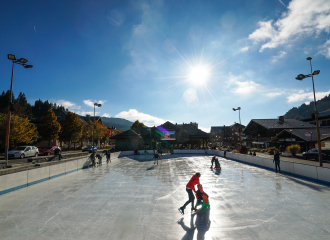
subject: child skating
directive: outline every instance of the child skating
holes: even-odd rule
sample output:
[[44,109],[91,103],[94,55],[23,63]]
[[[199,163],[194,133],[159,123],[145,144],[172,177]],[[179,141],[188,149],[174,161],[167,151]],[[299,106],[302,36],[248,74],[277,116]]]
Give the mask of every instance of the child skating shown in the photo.
[[209,197],[204,191],[202,187],[202,185],[198,185],[197,187],[198,189],[195,194],[196,194],[197,204],[196,202],[195,209],[197,209],[197,206],[202,205],[201,209],[199,210],[204,210],[205,208],[209,208],[210,206],[209,201]]
[[200,185],[200,183],[199,179],[201,175],[199,172],[196,172],[192,177],[186,186],[186,190],[188,194],[189,199],[183,206],[178,209],[182,215],[183,214],[184,214],[185,207],[190,203],[191,203],[191,211],[196,211],[196,209],[194,206],[194,202],[195,198],[193,192],[195,192],[196,193],[194,185]]
[[154,164],[155,164],[157,160],[157,166],[158,164],[158,159],[161,159],[158,153],[159,152],[156,152],[153,158],[154,160]]

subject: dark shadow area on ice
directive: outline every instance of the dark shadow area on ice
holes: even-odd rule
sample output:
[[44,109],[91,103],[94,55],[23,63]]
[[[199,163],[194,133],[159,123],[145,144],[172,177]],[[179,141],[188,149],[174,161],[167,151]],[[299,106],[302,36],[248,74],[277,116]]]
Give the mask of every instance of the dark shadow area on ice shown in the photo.
[[[209,218],[210,214],[210,209],[206,209],[202,211],[198,210],[196,213],[191,214],[190,219],[190,226],[185,225],[184,220],[184,218],[182,218],[177,222],[186,232],[186,233],[182,238],[182,240],[192,240],[194,237],[196,227],[197,229],[197,240],[204,240],[206,232],[210,229],[211,222]],[[196,216],[195,225],[194,222],[194,217]]]

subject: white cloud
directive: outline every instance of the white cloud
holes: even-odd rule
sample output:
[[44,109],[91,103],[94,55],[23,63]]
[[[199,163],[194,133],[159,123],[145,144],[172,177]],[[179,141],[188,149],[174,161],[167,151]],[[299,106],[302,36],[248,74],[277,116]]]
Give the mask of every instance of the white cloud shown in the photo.
[[106,101],[107,100],[97,100],[99,101],[95,100],[89,100],[91,99],[87,100],[83,100],[84,104],[90,107],[94,107],[94,103],[98,103],[103,105]]
[[264,21],[259,21],[259,28],[247,37],[257,43],[263,41],[267,41],[260,47],[260,52],[267,48],[275,48],[281,45],[285,45],[291,40],[295,40],[302,36],[318,35],[322,32],[330,33],[330,0],[292,0],[289,4],[288,11],[282,14],[281,18],[274,22],[274,20]]
[[59,100],[55,102],[57,103],[55,104],[63,106],[67,109],[71,110],[70,111],[78,109],[82,108],[80,107],[82,106],[77,106],[76,104],[69,101],[63,100]]
[[102,116],[102,117],[106,117],[110,118],[110,115],[108,113],[104,113]]
[[199,129],[205,132],[210,133],[210,128],[198,127]]
[[256,91],[261,89],[262,86],[259,84],[251,80],[245,81],[241,81],[244,79],[248,79],[252,78],[251,73],[247,72],[242,75],[238,76],[235,76],[230,73],[229,79],[227,82],[227,87],[230,88],[233,93],[242,94],[249,94]]
[[[94,112],[92,111],[78,111],[75,113],[81,116],[86,116],[87,115],[94,116]],[[95,112],[95,116],[98,116],[99,112]]]
[[[314,101],[314,99],[313,92],[305,92],[304,90],[300,90],[294,93],[293,93],[287,97],[288,103],[300,102],[308,100],[313,101]],[[316,100],[319,100],[330,94],[330,90],[326,92],[317,92],[315,93],[316,97]]]
[[123,111],[116,115],[114,116],[117,118],[123,118],[127,120],[134,121],[138,120],[143,123],[147,126],[157,126],[162,124],[167,121],[166,120],[152,116],[151,115],[140,112],[139,112],[135,109],[131,109],[128,111]]
[[327,57],[329,60],[330,58],[330,40],[326,41],[320,48],[321,50],[317,53],[320,53]]
[[244,47],[240,49],[241,52],[245,52],[248,51],[249,47]]
[[266,96],[271,97],[271,98],[279,96],[285,93],[283,91],[279,91],[277,92],[271,92],[266,94]]
[[277,56],[273,56],[272,63],[274,63],[278,61],[280,59],[284,57],[287,53],[283,51],[280,51],[278,55]]

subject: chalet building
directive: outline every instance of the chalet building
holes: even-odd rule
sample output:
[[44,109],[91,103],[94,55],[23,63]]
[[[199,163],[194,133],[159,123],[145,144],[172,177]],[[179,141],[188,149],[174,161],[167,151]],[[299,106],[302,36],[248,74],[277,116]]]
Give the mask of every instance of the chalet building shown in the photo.
[[[277,142],[284,146],[284,147],[288,145],[295,144],[301,145],[300,146],[302,151],[308,151],[308,150],[313,148],[317,148],[317,131],[315,125],[313,128],[293,129],[285,129],[278,134],[277,137]],[[327,147],[330,148],[330,145],[328,146],[330,143],[330,128],[324,128],[320,127],[321,148],[326,148],[325,144],[328,140],[329,138],[329,142],[327,143]]]
[[285,140],[280,142],[277,136],[284,130],[288,130],[290,133],[290,130],[302,129],[306,132],[309,131],[313,131],[310,129],[315,129],[315,126],[309,123],[293,119],[285,119],[282,115],[277,119],[252,119],[243,131],[246,136],[245,140],[244,140],[247,146],[252,147],[267,148],[272,146],[289,145],[291,140],[291,133],[290,135],[290,139],[288,142],[286,138],[282,138]]
[[240,145],[240,140],[239,135],[240,129],[242,132],[242,140],[245,135],[244,136],[243,129],[246,127],[243,125],[238,124],[240,123],[236,123],[229,126],[217,126],[211,127],[210,135],[213,142],[218,143],[222,146],[229,146],[227,145],[235,146]]
[[[319,112],[318,114],[319,126],[322,127],[329,127],[330,129],[330,110],[326,110],[328,111]],[[313,112],[311,115],[311,118],[304,119],[301,121],[307,122],[311,124],[316,125],[315,115]]]
[[208,143],[210,135],[206,133],[199,129],[197,124],[174,124],[169,122],[165,122],[165,123],[157,127],[147,128],[138,128],[133,130],[129,130],[110,138],[116,140],[116,148],[119,150],[128,150],[150,148],[154,149],[161,148],[165,149],[182,148],[198,148],[201,146],[206,147]]

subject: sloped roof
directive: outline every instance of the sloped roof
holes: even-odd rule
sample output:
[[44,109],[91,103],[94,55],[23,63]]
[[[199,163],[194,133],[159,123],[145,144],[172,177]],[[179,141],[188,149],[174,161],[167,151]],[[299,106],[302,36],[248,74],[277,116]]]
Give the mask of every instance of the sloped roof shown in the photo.
[[221,133],[224,128],[228,128],[228,126],[214,126],[216,127],[211,127],[211,132],[210,130],[211,133],[216,132],[217,132]]
[[178,126],[171,123],[171,122],[168,121],[166,122],[161,125],[159,125],[168,130],[174,130],[178,128]]
[[141,136],[133,130],[128,130],[124,132],[116,135],[110,138],[111,139],[128,139],[141,138]]
[[[319,119],[321,118],[323,119],[330,118],[330,110],[325,110],[327,111],[323,111],[318,113],[318,117]],[[310,118],[303,119],[302,121],[311,121],[315,120],[314,113],[312,113]]]
[[191,137],[209,137],[210,134],[203,131],[199,129],[192,126],[187,125],[183,125],[182,128],[185,132],[186,130],[190,136]]
[[[315,142],[317,141],[317,131],[315,125],[314,128],[296,129],[292,129],[292,136],[293,138],[298,137],[307,142],[311,141],[311,136],[305,136],[306,133],[312,132],[312,141]],[[329,137],[330,132],[330,128],[320,128],[320,133],[322,141],[322,136],[326,136],[324,138]],[[277,136],[277,138],[281,138],[285,136],[291,136],[291,132],[290,129],[284,129],[284,130],[280,132]]]
[[279,129],[292,128],[290,129],[299,128],[311,128],[315,127],[314,125],[304,122],[294,119],[285,119],[284,122],[279,121],[279,119],[252,119],[246,128],[247,129],[251,122],[252,123],[253,122],[267,129]]
[[[89,121],[94,122],[94,116],[79,116],[86,121],[88,124]],[[100,116],[95,116],[95,121],[101,121],[102,124],[102,120]]]

